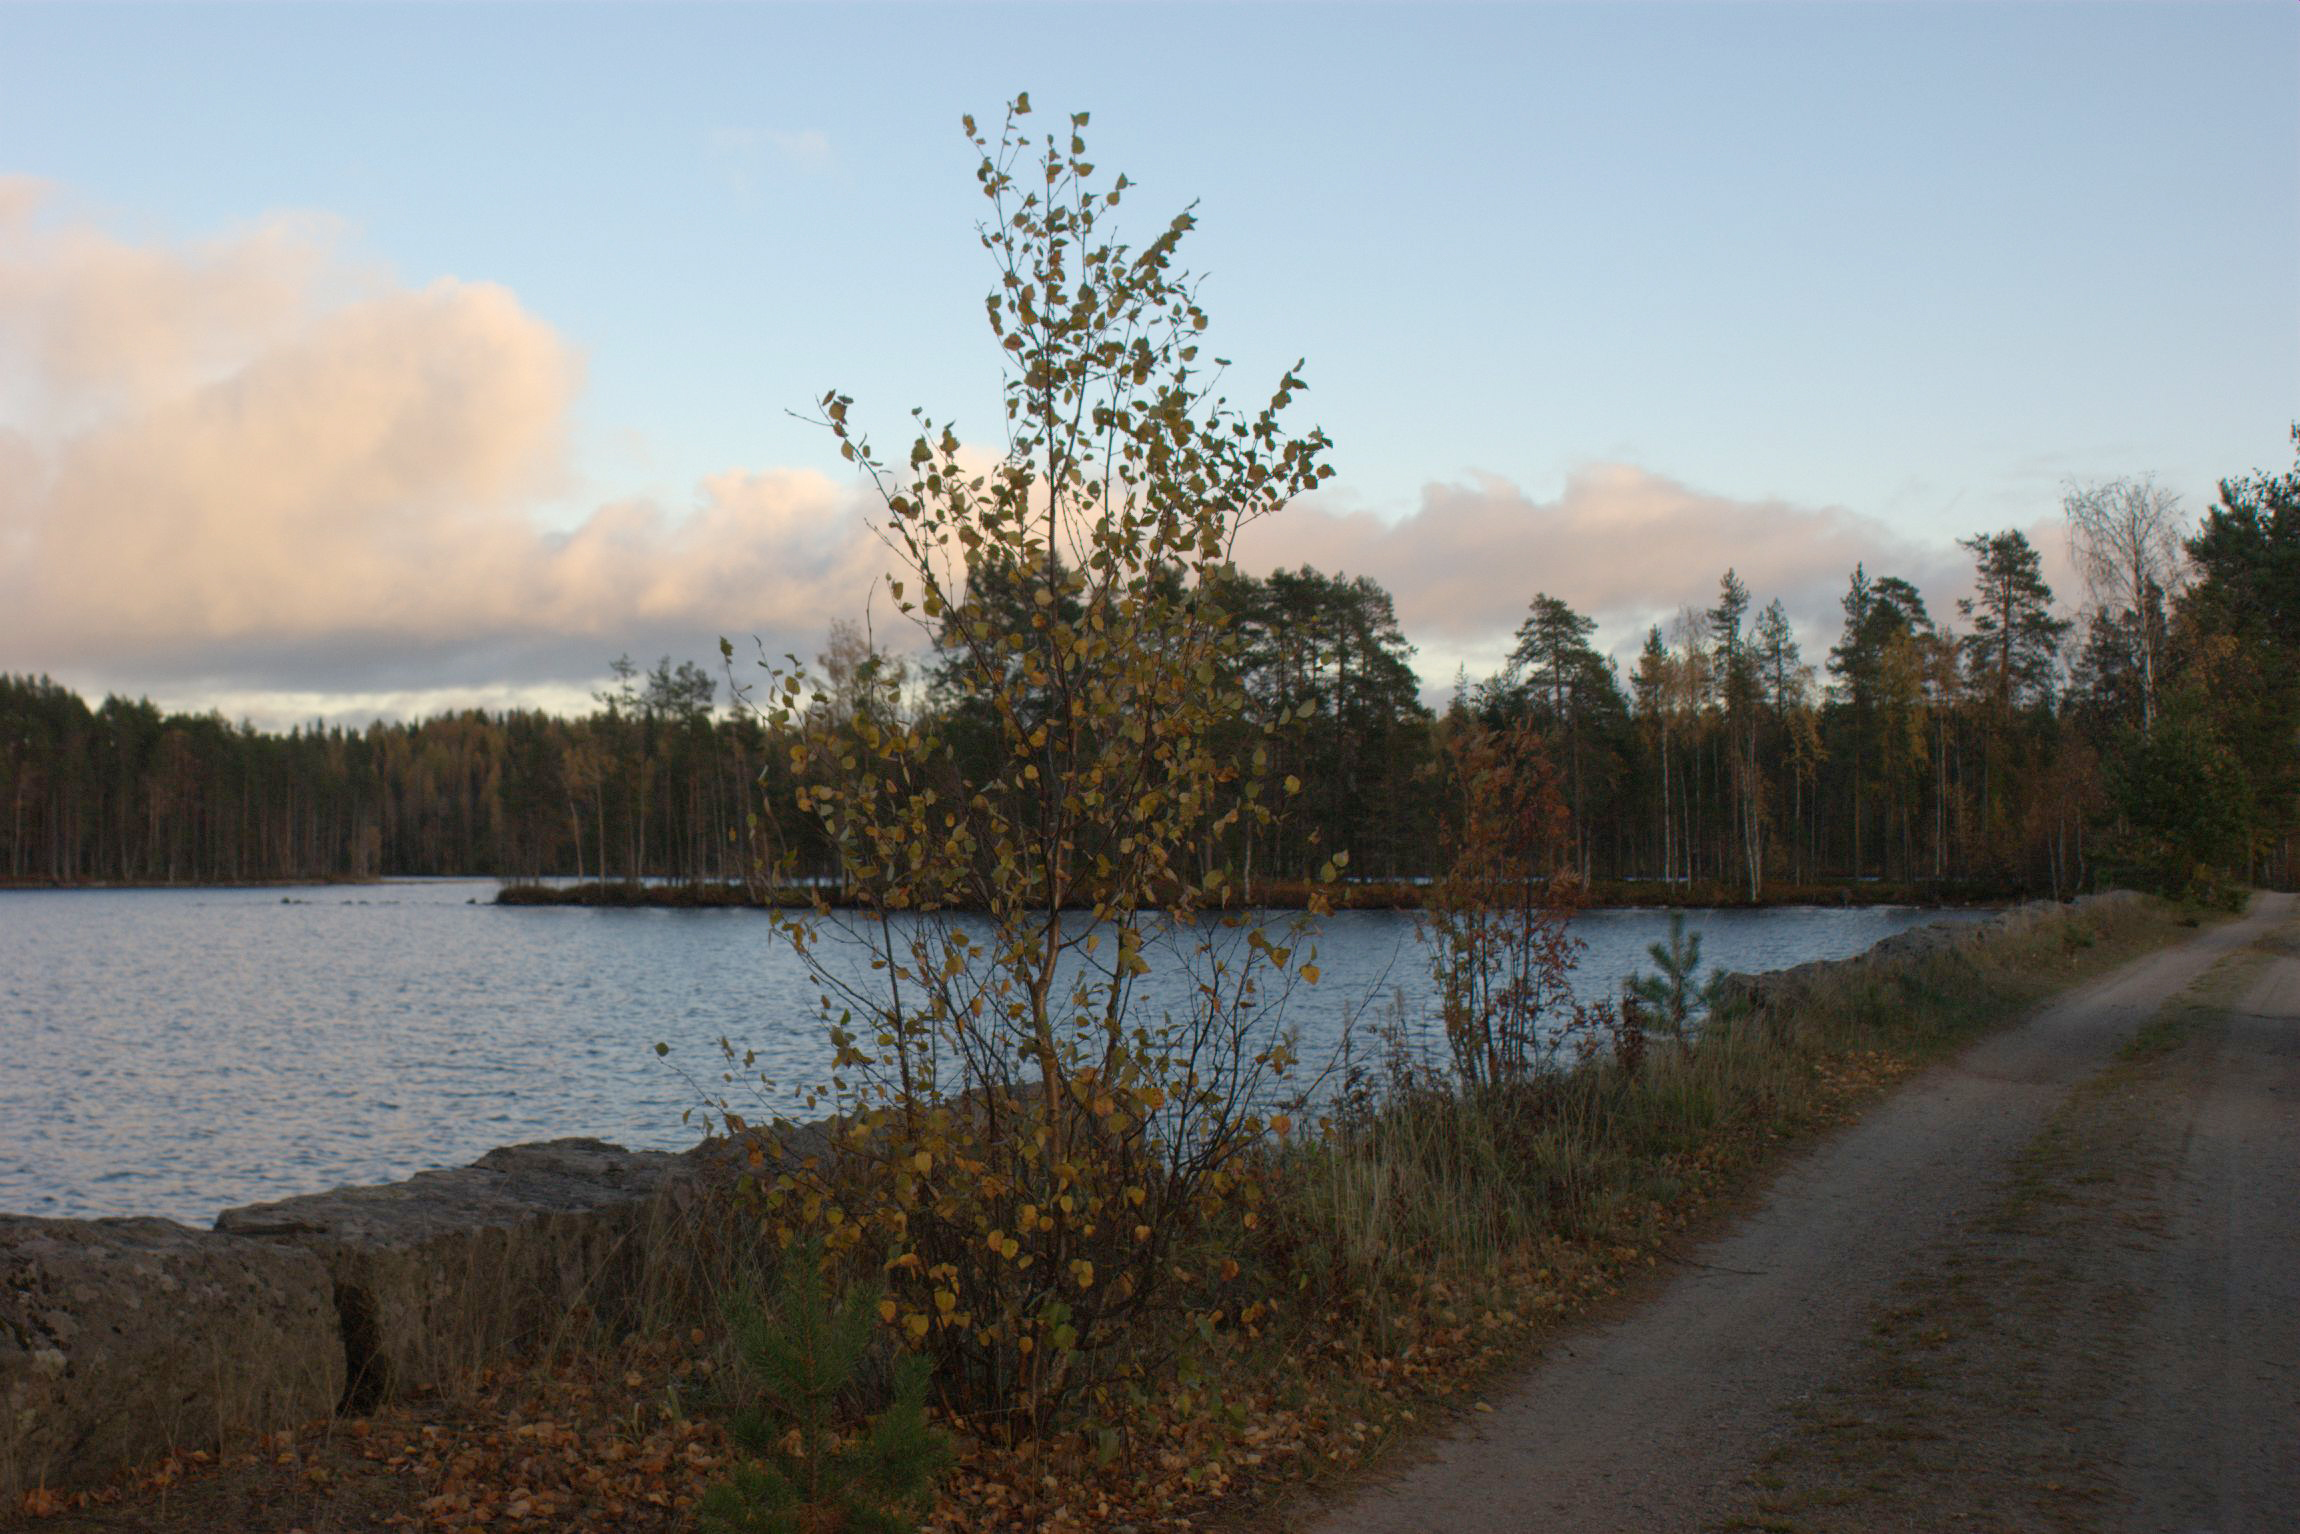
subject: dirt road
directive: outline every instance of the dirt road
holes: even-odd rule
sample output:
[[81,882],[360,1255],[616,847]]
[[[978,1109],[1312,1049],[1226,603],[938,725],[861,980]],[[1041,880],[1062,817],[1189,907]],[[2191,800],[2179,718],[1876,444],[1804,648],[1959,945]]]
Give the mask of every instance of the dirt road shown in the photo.
[[[2129,965],[1918,1079],[1787,1172],[1741,1228],[1701,1249],[1658,1298],[1621,1321],[1572,1336],[1426,1459],[1309,1525],[1318,1534],[1578,1534],[1582,1531],[1968,1529],[2268,1530],[2300,1528],[2300,936],[2293,897],[2261,896],[2246,918]],[[2178,1027],[2152,1027],[2145,1058],[2119,1059],[2137,1029],[2187,992]]]

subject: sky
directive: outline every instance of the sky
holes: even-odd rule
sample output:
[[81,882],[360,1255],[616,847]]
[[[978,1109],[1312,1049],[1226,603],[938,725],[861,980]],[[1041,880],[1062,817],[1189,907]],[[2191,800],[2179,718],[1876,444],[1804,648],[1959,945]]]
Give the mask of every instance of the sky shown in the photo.
[[1596,615],[1619,654],[1734,568],[1759,600],[1782,599],[1817,657],[1854,561],[1915,580],[1952,621],[1973,533],[2024,529],[2074,607],[2058,503],[2069,480],[2152,473],[2200,513],[2222,477],[2288,465],[2300,387],[2300,9],[2289,5],[1133,5],[1092,6],[0,6],[0,669],[269,724],[520,705],[581,709],[616,655],[711,659],[720,636],[810,654],[888,568],[862,487],[806,412],[832,386],[890,441],[919,405],[986,445],[998,440],[998,358],[982,318],[981,201],[959,122],[1028,89],[1045,125],[1088,109],[1093,159],[1140,186],[1123,205],[1138,240],[1194,202],[1200,225],[1185,245],[1238,397],[1256,397],[1299,357],[1310,383],[1291,419],[1331,434],[1336,480],[1249,534],[1244,561],[1369,575],[1391,591],[1432,695],[1495,668],[1537,590]]

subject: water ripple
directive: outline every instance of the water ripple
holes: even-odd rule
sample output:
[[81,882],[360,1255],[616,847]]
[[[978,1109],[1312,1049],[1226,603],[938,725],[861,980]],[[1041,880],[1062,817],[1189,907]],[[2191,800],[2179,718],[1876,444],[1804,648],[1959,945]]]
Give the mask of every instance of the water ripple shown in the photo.
[[[758,1069],[787,1084],[811,1078],[828,1062],[812,986],[756,914],[493,907],[487,881],[405,881],[368,897],[270,891],[7,891],[0,902],[0,1210],[51,1216],[157,1214],[203,1224],[223,1207],[465,1163],[499,1143],[588,1134],[639,1147],[680,1148],[697,1137],[679,1116],[720,1083],[722,1035],[758,1053]],[[1317,943],[1324,982],[1288,1007],[1313,1057],[1335,1045],[1349,1019],[1396,1007],[1418,1018],[1430,998],[1411,918],[1360,911],[1333,916]],[[1931,913],[1869,908],[1696,913],[1710,961],[1756,971],[1855,952]],[[1584,916],[1583,994],[1609,994],[1667,924],[1655,911],[1605,911]]]

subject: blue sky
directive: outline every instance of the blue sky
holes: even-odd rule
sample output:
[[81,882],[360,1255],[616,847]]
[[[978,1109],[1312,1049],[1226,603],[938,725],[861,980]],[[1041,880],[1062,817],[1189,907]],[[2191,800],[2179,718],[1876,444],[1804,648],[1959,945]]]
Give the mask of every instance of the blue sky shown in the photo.
[[[415,485],[428,510],[401,521],[390,486],[343,495],[352,527],[282,515],[247,536],[351,540],[309,568],[351,586],[360,538],[432,536],[451,563],[456,509],[572,538],[611,505],[652,507],[616,547],[655,542],[662,599],[599,625],[497,612],[467,634],[420,603],[344,594],[341,627],[224,589],[96,636],[53,610],[0,628],[0,666],[240,711],[567,694],[618,650],[689,644],[716,626],[807,638],[861,592],[783,590],[759,606],[674,571],[677,532],[813,540],[817,588],[851,573],[806,520],[852,518],[839,464],[820,436],[787,416],[836,383],[891,435],[914,403],[993,431],[996,362],[984,337],[972,159],[956,123],[1027,87],[1045,116],[1091,108],[1095,160],[1138,181],[1142,231],[1194,198],[1203,222],[1187,247],[1242,394],[1308,357],[1303,411],[1337,441],[1327,518],[1268,544],[1271,559],[1381,558],[1445,499],[1497,554],[1475,590],[1406,568],[1352,567],[1392,584],[1432,677],[1489,664],[1536,588],[1602,613],[1613,643],[1679,602],[1705,600],[1746,534],[1756,585],[1820,628],[1845,572],[1801,563],[1794,544],[1912,566],[1950,603],[1957,535],[2051,521],[2064,478],[2153,471],[2200,508],[2218,476],[2284,463],[2300,396],[2300,12],[2289,6],[1142,6],[1095,7],[19,7],[0,10],[0,174],[36,180],[42,245],[0,245],[19,271],[60,261],[59,230],[197,270],[218,250],[291,229],[306,312],[355,297],[489,286],[516,301],[518,342],[567,359],[569,384],[534,399],[520,475]],[[0,409],[36,462],[87,461],[90,410],[126,455],[152,398],[59,408],[52,378],[17,376]],[[50,534],[60,507],[21,494],[0,504],[1,592],[94,582]],[[294,325],[250,335],[183,390],[300,343]],[[710,520],[733,473],[776,507]],[[334,488],[381,472],[363,459],[312,479]],[[122,512],[112,547],[133,562],[135,521]],[[1649,514],[1608,521],[1624,487]]]

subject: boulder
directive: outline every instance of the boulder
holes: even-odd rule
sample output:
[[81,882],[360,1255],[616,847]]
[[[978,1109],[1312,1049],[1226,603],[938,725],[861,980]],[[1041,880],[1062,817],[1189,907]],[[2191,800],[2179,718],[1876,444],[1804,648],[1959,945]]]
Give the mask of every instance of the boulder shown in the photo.
[[218,1231],[311,1254],[329,1274],[340,1318],[353,1405],[442,1383],[469,1369],[555,1339],[571,1326],[626,1320],[641,1298],[647,1250],[681,1208],[698,1171],[690,1158],[666,1152],[635,1152],[598,1140],[570,1139],[496,1149],[468,1167],[422,1173],[401,1183],[358,1187],[227,1210],[216,1221]]
[[82,1486],[177,1448],[217,1449],[246,1435],[325,1417],[336,1408],[345,1386],[345,1361],[329,1274],[316,1256],[302,1250],[216,1235],[160,1219],[60,1220],[0,1214],[0,1507],[12,1507],[25,1488]]

